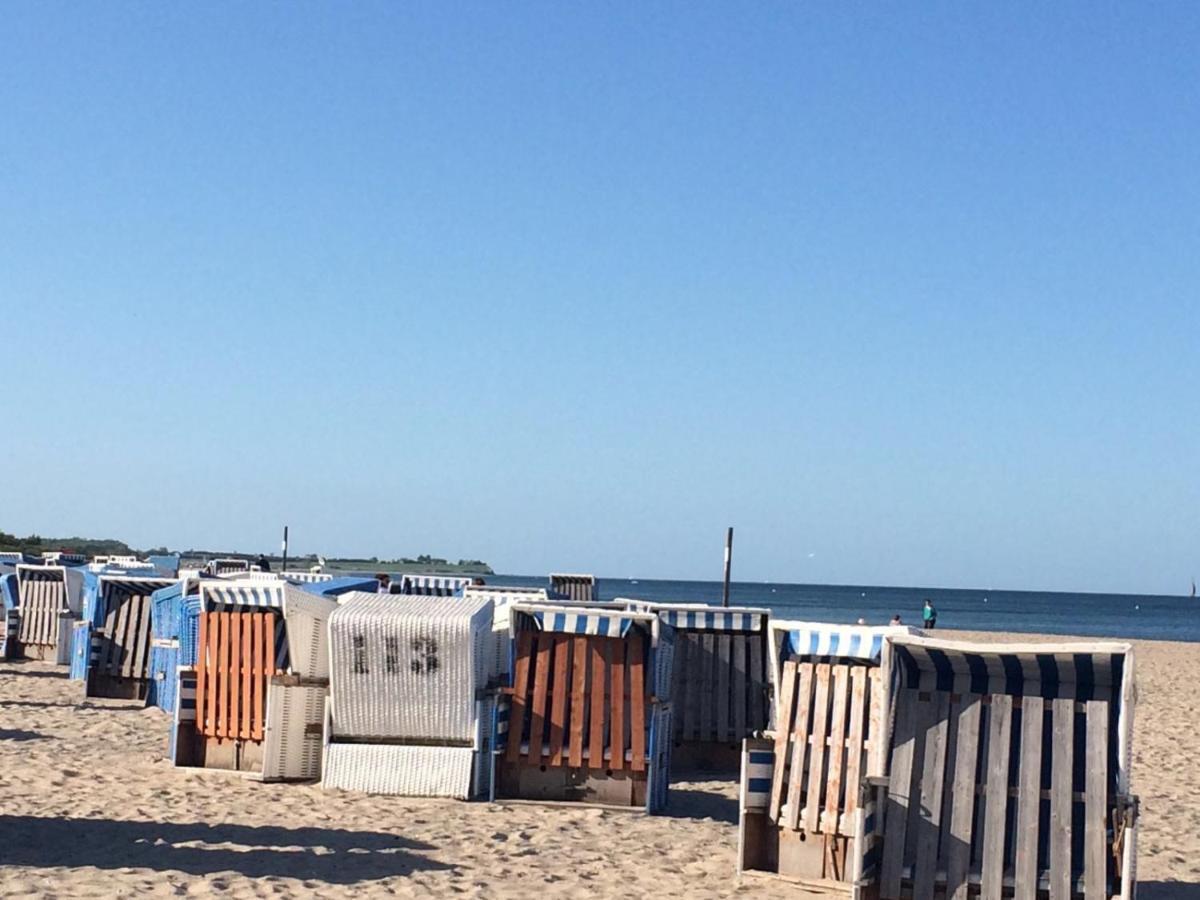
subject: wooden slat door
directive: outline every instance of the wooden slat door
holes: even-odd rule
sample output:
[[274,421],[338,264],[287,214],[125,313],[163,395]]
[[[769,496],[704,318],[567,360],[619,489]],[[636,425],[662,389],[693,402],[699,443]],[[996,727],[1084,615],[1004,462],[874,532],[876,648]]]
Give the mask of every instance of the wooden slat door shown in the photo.
[[209,611],[200,613],[196,692],[197,731],[208,737],[223,739],[262,740],[265,726],[264,718],[265,696],[271,676],[277,674],[275,646],[275,621],[278,615],[272,611],[250,612]]
[[649,704],[645,637],[637,631],[622,639],[595,636],[526,631],[518,634],[510,708],[508,740],[504,755],[507,762],[538,766],[643,771],[648,767],[648,724]]

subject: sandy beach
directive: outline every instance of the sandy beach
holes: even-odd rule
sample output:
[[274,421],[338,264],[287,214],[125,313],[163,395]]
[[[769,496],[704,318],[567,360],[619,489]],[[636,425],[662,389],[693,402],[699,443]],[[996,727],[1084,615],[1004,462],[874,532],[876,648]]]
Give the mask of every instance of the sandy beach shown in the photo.
[[[0,663],[0,897],[79,897],[225,895],[234,896],[549,897],[797,897],[796,888],[779,883],[737,885],[734,873],[737,810],[733,782],[675,782],[669,815],[654,817],[594,809],[410,800],[325,792],[315,785],[262,784],[219,773],[178,771],[164,759],[167,715],[126,702],[82,700],[64,670],[41,662]],[[1144,900],[1200,899],[1200,699],[1200,646],[1195,644],[1136,641],[1139,698],[1134,749],[1134,791],[1141,796],[1140,895]],[[988,634],[979,638],[994,641],[1016,636]]]

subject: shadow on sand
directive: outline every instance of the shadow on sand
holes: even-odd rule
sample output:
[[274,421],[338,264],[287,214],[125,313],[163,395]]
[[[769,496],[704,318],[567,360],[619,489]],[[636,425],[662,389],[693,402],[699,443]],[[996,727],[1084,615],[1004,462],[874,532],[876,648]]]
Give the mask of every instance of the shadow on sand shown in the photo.
[[1172,881],[1168,882],[1154,881],[1152,882],[1140,882],[1137,886],[1137,892],[1139,900],[1200,900],[1200,883],[1194,882],[1189,883]]
[[64,819],[28,816],[0,815],[0,841],[6,866],[54,867],[143,868],[161,871],[174,870],[201,877],[228,871],[252,878],[285,877],[336,884],[348,884],[406,875],[421,870],[444,870],[452,867],[411,852],[435,849],[430,845],[382,832],[362,832],[312,827],[249,826],[236,824],[160,823],[99,819]]
[[662,814],[674,818],[710,819],[720,822],[736,825],[738,820],[738,807],[736,798],[724,796],[718,793],[688,788],[681,788],[672,786],[669,791],[667,807]]
[[10,741],[19,742],[45,739],[45,735],[36,732],[24,730],[0,728],[0,741]]

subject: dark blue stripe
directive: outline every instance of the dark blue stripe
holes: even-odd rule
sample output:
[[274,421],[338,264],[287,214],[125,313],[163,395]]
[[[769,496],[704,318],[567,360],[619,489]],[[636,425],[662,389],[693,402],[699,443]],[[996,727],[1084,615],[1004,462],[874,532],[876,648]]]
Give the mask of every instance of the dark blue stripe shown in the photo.
[[1093,660],[1090,654],[1074,654],[1074,662],[1076,682],[1076,700],[1085,701],[1096,699],[1096,687]]
[[771,778],[751,778],[747,781],[748,791],[752,793],[769,793],[771,789]]
[[968,653],[964,654],[970,673],[970,693],[985,694],[988,692],[989,677],[986,664],[982,656]]
[[932,648],[927,648],[927,652],[935,668],[936,674],[936,689],[940,691],[952,691],[954,687],[954,672],[948,657],[943,650]]
[[1019,656],[1008,654],[1002,654],[1001,659],[1005,671],[1006,681],[1006,692],[1013,696],[1023,696],[1024,674]]
[[774,764],[774,751],[766,750],[768,751],[749,751],[749,764]]
[[1041,695],[1047,699],[1056,699],[1059,694],[1059,675],[1057,662],[1052,654],[1037,654],[1036,657],[1041,675]]

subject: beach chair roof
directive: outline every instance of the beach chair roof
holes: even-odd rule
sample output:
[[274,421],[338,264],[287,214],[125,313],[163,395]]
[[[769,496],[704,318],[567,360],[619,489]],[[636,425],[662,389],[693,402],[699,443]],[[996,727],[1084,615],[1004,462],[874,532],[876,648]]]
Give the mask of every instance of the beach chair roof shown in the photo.
[[635,612],[621,608],[597,608],[597,604],[540,604],[518,603],[509,607],[513,632],[518,631],[530,626],[547,632],[614,637],[625,637],[633,626],[642,626],[653,635],[657,636],[658,617],[652,614]]
[[619,599],[614,602],[625,603],[631,610],[656,614],[661,621],[678,629],[693,631],[721,631],[754,632],[764,631],[770,616],[770,609],[757,607],[719,607],[707,604],[642,601],[635,599]]
[[353,591],[339,597],[340,605],[330,618],[336,627],[367,620],[405,622],[416,620],[428,622],[449,622],[454,621],[469,622],[485,611],[490,611],[492,604],[491,598],[462,598],[438,596],[381,594],[376,592]]
[[237,606],[267,608],[275,608],[282,607],[288,591],[300,591],[281,579],[270,580],[247,578],[223,579],[201,579],[200,584],[200,598],[204,609],[219,610]]
[[336,577],[332,576],[323,581],[302,583],[298,585],[299,589],[321,596],[339,596],[348,594],[352,592],[364,592],[375,593],[378,589],[378,580],[374,578],[366,578],[359,576],[350,576]]
[[773,647],[780,661],[791,655],[859,659],[872,662],[880,661],[885,639],[890,636],[897,637],[922,634],[920,630],[911,626],[867,626],[782,620],[775,620],[770,623]]
[[895,657],[895,666],[904,686],[928,690],[945,690],[962,693],[1002,693],[1014,696],[1040,696],[1046,699],[1068,698],[1083,701],[1094,699],[1120,700],[1128,678],[1132,679],[1132,645],[1126,642],[1083,642],[1077,641],[997,644],[948,640],[911,636],[895,636],[888,639]]

